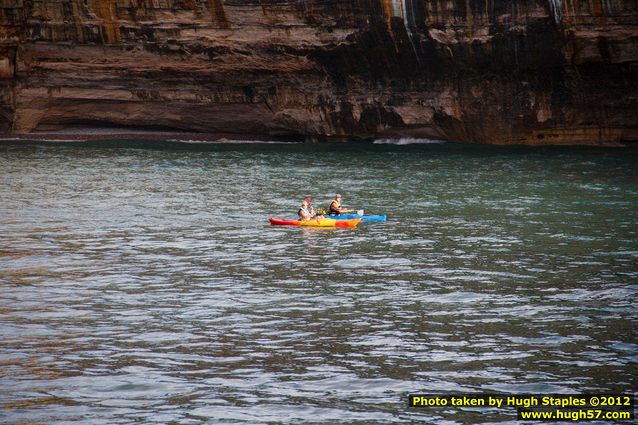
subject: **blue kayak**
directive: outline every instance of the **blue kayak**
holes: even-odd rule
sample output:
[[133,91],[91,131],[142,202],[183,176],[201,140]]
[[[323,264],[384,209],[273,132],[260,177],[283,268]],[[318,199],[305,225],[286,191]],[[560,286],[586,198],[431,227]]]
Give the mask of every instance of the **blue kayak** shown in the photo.
[[330,215],[326,215],[325,217],[337,220],[343,220],[350,219],[361,218],[363,222],[386,222],[386,215],[369,215],[347,214],[341,214],[336,216]]

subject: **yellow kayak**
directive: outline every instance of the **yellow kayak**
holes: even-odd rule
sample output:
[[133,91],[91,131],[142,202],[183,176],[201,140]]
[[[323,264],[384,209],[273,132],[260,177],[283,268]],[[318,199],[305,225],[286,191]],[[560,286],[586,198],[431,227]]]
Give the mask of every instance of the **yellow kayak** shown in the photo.
[[319,227],[338,227],[355,228],[361,222],[361,218],[345,220],[337,220],[318,216],[305,221],[295,220],[285,220],[270,218],[269,220],[272,225],[292,225],[296,226]]

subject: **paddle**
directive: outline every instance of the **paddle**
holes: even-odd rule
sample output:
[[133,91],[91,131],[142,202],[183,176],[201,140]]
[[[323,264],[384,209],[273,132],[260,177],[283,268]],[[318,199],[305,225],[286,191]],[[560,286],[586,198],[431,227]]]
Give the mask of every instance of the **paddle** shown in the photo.
[[313,214],[315,213],[311,203],[311,196],[307,194],[306,201],[308,205],[308,209],[311,214]]

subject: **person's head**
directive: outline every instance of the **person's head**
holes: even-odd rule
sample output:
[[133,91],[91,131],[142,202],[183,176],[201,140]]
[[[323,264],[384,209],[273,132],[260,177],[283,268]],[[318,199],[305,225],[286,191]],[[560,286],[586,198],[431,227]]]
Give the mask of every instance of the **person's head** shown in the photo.
[[308,206],[308,202],[307,200],[303,200],[301,204],[302,209],[303,208],[307,208]]
[[336,200],[340,201],[342,197],[341,196],[340,194],[336,194],[335,199]]

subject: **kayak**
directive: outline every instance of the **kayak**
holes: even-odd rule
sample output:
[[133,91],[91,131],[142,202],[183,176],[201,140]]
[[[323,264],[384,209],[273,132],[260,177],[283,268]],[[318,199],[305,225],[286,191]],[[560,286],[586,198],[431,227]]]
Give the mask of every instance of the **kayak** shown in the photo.
[[337,220],[348,220],[352,219],[361,218],[363,222],[386,222],[386,215],[369,215],[347,214],[339,214],[341,215],[334,216],[330,215],[325,217]]
[[361,218],[345,220],[338,220],[322,217],[314,217],[309,220],[304,221],[296,220],[285,220],[273,218],[269,218],[271,225],[289,225],[294,226],[317,227],[331,227],[354,228],[361,222]]

